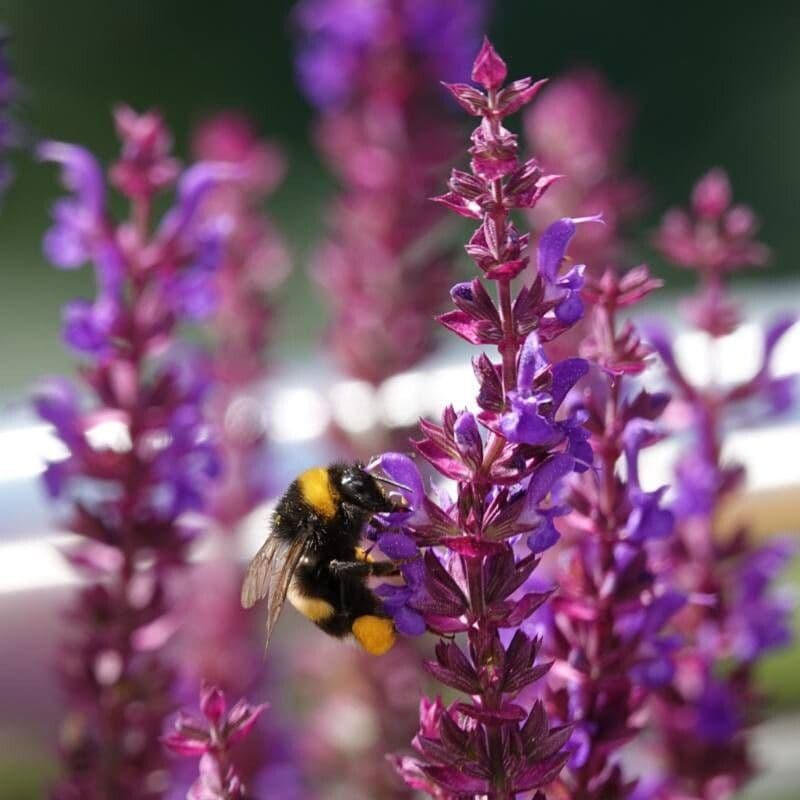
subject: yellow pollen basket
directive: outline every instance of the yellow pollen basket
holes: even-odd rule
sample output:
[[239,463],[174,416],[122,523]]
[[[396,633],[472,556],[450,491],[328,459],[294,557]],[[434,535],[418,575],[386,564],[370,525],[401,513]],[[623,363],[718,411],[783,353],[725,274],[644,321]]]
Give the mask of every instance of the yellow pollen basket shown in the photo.
[[312,508],[325,518],[330,519],[336,515],[336,501],[339,497],[331,485],[327,468],[317,467],[308,470],[301,474],[297,480],[302,495]]
[[365,615],[357,618],[352,625],[352,634],[366,651],[373,655],[383,655],[391,649],[396,638],[392,620],[372,615]]

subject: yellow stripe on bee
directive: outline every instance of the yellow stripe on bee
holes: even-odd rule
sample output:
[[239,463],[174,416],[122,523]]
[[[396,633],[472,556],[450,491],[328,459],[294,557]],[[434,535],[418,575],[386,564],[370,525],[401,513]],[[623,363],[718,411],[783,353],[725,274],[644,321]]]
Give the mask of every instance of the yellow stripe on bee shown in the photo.
[[301,594],[292,587],[287,594],[288,600],[299,612],[313,622],[317,623],[331,618],[335,613],[335,609],[332,604],[323,599]]
[[297,479],[301,495],[314,510],[326,519],[334,518],[337,509],[336,504],[338,495],[330,482],[329,474],[327,468],[317,467],[308,470],[301,474]]
[[352,634],[366,651],[373,655],[381,655],[387,653],[395,643],[395,636],[394,625],[390,619],[369,615],[364,615],[357,618],[352,625]]

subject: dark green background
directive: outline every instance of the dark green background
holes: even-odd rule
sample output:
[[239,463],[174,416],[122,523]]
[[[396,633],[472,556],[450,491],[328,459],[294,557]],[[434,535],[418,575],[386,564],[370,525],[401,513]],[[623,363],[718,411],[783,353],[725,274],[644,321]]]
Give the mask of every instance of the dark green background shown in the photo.
[[[683,202],[694,179],[710,165],[724,164],[732,175],[737,197],[751,203],[764,218],[764,237],[776,251],[773,273],[796,274],[800,172],[800,39],[796,2],[732,3],[543,3],[527,0],[496,2],[490,31],[515,74],[554,75],[575,64],[595,65],[636,100],[640,113],[631,161],[654,186],[653,209],[642,234],[668,203]],[[107,160],[116,150],[108,107],[122,100],[139,110],[158,105],[175,133],[178,153],[185,153],[188,130],[205,112],[236,106],[253,115],[265,133],[283,143],[290,160],[290,174],[271,207],[297,253],[298,270],[286,295],[289,308],[283,330],[283,353],[303,352],[322,332],[320,309],[303,273],[307,253],[320,229],[321,205],[331,188],[307,141],[311,112],[294,86],[287,17],[292,3],[281,1],[207,3],[187,0],[7,0],[0,9],[0,19],[12,33],[11,55],[25,95],[19,112],[35,135],[82,142]],[[18,393],[36,374],[61,368],[66,358],[58,343],[58,308],[67,297],[91,291],[90,273],[60,273],[47,266],[40,255],[40,235],[47,226],[49,201],[58,193],[55,170],[19,158],[17,179],[0,216],[0,266],[4,274],[0,302],[0,333],[3,395]]]

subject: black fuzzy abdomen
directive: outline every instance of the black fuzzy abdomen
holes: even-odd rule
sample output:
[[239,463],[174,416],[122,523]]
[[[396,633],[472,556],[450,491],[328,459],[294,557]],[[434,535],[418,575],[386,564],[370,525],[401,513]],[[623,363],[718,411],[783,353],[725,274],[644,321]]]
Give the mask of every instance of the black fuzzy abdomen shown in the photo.
[[[328,567],[328,562],[317,562],[309,559],[299,565],[293,581],[293,591],[305,597],[322,600],[330,604],[335,612],[327,618],[313,620],[323,631],[338,638],[350,635],[353,623],[358,617],[366,615],[384,616],[378,599],[366,585],[363,578],[334,574]],[[355,560],[354,550],[346,560]]]

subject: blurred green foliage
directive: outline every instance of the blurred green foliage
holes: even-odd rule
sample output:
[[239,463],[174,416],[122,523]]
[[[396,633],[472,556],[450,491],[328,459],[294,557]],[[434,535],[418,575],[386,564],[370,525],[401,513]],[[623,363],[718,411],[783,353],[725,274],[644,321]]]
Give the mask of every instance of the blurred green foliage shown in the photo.
[[57,766],[54,760],[52,753],[40,750],[41,743],[36,743],[20,736],[19,732],[0,731],[0,800],[39,800],[47,795],[47,788],[55,777]]
[[[800,707],[800,646],[800,608],[796,603],[794,617],[794,642],[792,647],[777,652],[767,657],[760,663],[758,677],[759,683],[766,695],[773,713],[780,713]],[[792,592],[796,600],[798,589],[800,585],[800,558],[796,558],[781,580],[783,590]]]

